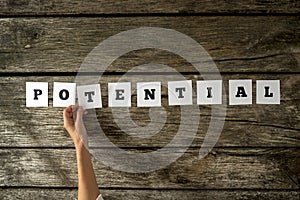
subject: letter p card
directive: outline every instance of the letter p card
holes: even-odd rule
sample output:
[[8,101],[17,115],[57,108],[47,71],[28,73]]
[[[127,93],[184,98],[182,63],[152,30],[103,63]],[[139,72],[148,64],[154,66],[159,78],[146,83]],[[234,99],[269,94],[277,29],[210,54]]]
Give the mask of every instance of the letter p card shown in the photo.
[[46,82],[26,82],[26,107],[48,107],[48,83]]

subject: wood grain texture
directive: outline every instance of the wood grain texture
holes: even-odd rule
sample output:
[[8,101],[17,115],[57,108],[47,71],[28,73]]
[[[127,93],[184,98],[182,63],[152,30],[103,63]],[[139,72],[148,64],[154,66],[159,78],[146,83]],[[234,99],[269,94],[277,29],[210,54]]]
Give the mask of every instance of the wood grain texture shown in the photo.
[[[299,87],[299,75],[222,75],[225,87],[226,95],[228,95],[228,79],[253,79],[253,105],[243,106],[227,106],[225,124],[222,134],[217,146],[254,147],[264,146],[275,147],[299,147],[299,141],[300,137],[299,132],[299,101],[300,93],[294,89]],[[66,132],[63,129],[62,112],[63,108],[52,108],[52,87],[54,81],[70,82],[74,82],[74,77],[70,76],[53,77],[51,76],[44,77],[40,76],[38,77],[4,77],[0,79],[0,83],[2,91],[0,99],[1,106],[0,123],[0,146],[5,147],[13,146],[16,147],[71,147],[72,143]],[[116,123],[111,108],[107,108],[107,83],[116,81],[121,77],[116,75],[109,76],[105,76],[99,81],[102,87],[103,103],[104,108],[97,110],[98,119],[104,131],[110,139],[119,146],[124,147],[158,147],[165,146],[174,136],[181,122],[181,116],[179,107],[168,105],[166,88],[162,89],[163,101],[163,105],[167,112],[167,120],[160,133],[155,137],[148,139],[142,139],[126,135],[118,126],[125,122],[122,118],[126,112],[126,108],[118,111],[119,124]],[[281,81],[281,105],[257,105],[255,102],[255,80],[261,80],[276,79]],[[25,85],[26,81],[44,81],[49,82],[49,108],[25,108]],[[211,106],[200,106],[200,124],[194,145],[192,146],[197,147],[202,143],[210,122],[211,112]],[[129,109],[131,118],[140,126],[150,123],[149,112],[148,108],[136,108],[135,97],[135,93],[132,98],[132,108]],[[201,76],[186,76],[186,79],[193,80],[194,88],[196,80],[201,79]],[[168,81],[168,76],[162,75],[161,80]],[[133,76],[133,81],[137,80],[137,76]],[[157,115],[161,114],[159,110],[156,110]],[[160,124],[154,120],[152,123]],[[194,120],[194,115],[189,118]],[[158,76],[155,77],[157,81]]]
[[267,1],[259,0],[254,1],[248,0],[243,1],[237,0],[228,1],[224,0],[217,1],[207,0],[190,0],[192,1],[180,0],[175,1],[161,0],[156,1],[152,0],[143,0],[139,1],[127,0],[116,1],[110,0],[106,1],[102,0],[98,0],[94,1],[90,0],[85,1],[81,0],[66,1],[60,0],[41,1],[33,0],[1,0],[0,14],[4,16],[21,15],[63,15],[86,14],[152,14],[159,13],[163,14],[168,13],[192,13],[214,13],[212,14],[221,13],[269,13],[267,14],[276,13],[300,13],[300,5],[298,1],[290,0]]
[[[75,151],[71,139],[62,127],[62,108],[52,108],[52,87],[54,81],[73,82],[80,65],[91,50],[104,40],[120,32],[145,26],[162,27],[176,30],[191,37],[203,46],[212,57],[221,73],[227,96],[229,79],[253,79],[253,105],[241,106],[228,106],[224,127],[221,136],[212,152],[205,159],[198,160],[199,149],[209,125],[211,114],[211,106],[200,106],[200,126],[191,146],[178,160],[165,168],[150,173],[132,174],[117,171],[92,158],[100,189],[105,199],[159,199],[223,199],[243,200],[252,199],[299,199],[300,179],[300,120],[299,115],[300,85],[300,21],[298,16],[300,12],[300,1],[292,0],[222,0],[218,1],[206,0],[180,0],[176,1],[164,0],[143,0],[139,1],[125,0],[66,1],[58,0],[0,0],[0,179],[0,199],[74,199],[77,195],[77,177]],[[127,151],[140,153],[154,151],[168,144],[175,135],[181,122],[179,107],[167,105],[167,88],[162,89],[163,105],[167,114],[167,120],[160,133],[150,138],[144,139],[128,135],[121,130],[116,122],[111,109],[107,107],[107,82],[115,82],[126,72],[136,66],[148,63],[158,63],[167,65],[184,74],[184,78],[192,80],[195,89],[195,81],[203,78],[183,57],[162,50],[144,49],[127,53],[114,61],[100,80],[103,98],[104,109],[97,109],[98,120],[107,136],[113,143]],[[277,79],[281,81],[281,105],[255,105],[255,80]],[[49,81],[49,108],[25,108],[25,85],[26,81]],[[133,94],[130,116],[138,125],[144,126],[151,122],[148,108],[136,108],[136,94]],[[125,79],[133,83],[151,77],[149,74],[136,74]],[[169,80],[170,74],[151,74],[157,79]],[[121,119],[126,116],[126,112],[120,108],[116,119]],[[153,111],[157,117],[165,112],[157,109]],[[171,149],[181,153],[181,146]],[[155,119],[154,125],[161,125],[160,121]],[[126,127],[127,122],[120,120],[121,125]]]
[[[0,20],[0,72],[20,73],[29,72],[77,72],[84,59],[92,49],[105,39],[122,31],[147,26],[162,27],[176,30],[191,37],[203,46],[212,57],[221,72],[295,72],[299,73],[300,49],[300,21],[298,17],[286,16],[212,16],[168,17],[159,17],[91,18],[10,18]],[[106,72],[126,72],[134,66],[152,62],[168,65],[180,72],[198,72],[184,59],[175,54],[163,51],[146,49],[128,53],[118,59],[108,68]]]
[[[229,191],[223,190],[192,190],[194,191],[186,190],[142,190],[144,189],[134,190],[122,189],[114,190],[100,189],[102,194],[103,198],[107,200],[117,200],[121,199],[125,197],[132,200],[136,200],[151,199],[156,200],[160,199],[169,200],[189,200],[193,199],[198,200],[205,200],[209,199],[214,200],[230,199],[235,200],[246,200],[259,199],[266,200],[271,199],[275,200],[290,199],[299,199],[299,191],[282,190],[274,191],[269,191],[233,190]],[[68,199],[73,199],[77,197],[77,189],[39,189],[33,188],[17,189],[13,188],[11,189],[0,189],[0,198],[4,200],[11,199],[43,199],[47,200]]]
[[[105,166],[98,161],[93,160],[93,163],[99,186],[113,188],[141,188],[166,189],[170,188],[177,189],[281,189],[299,189],[299,149],[288,148],[266,149],[253,148],[235,149],[220,149],[216,148],[214,155],[211,154],[203,159],[198,160],[198,149],[190,149],[180,158],[166,168],[147,173],[132,173],[119,172]],[[75,149],[28,149],[0,149],[1,163],[2,167],[0,170],[0,185],[6,187],[11,186],[15,187],[19,186],[44,187],[77,187],[77,175],[75,153]],[[116,157],[113,159],[120,159]]]

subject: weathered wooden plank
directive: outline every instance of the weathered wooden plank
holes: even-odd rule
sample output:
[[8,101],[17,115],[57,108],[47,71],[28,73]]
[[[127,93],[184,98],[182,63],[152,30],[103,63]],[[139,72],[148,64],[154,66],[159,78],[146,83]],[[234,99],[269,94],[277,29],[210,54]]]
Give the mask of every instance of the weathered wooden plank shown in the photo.
[[[73,146],[72,142],[68,135],[63,128],[62,116],[61,111],[57,110],[49,112],[45,109],[41,110],[32,110],[26,109],[13,113],[21,116],[11,120],[12,116],[6,117],[1,117],[2,123],[0,127],[1,131],[0,142],[1,147],[8,147],[12,146],[17,147],[69,147]],[[265,123],[253,122],[249,122],[241,120],[232,120],[226,119],[222,133],[216,146],[228,146],[239,147],[244,146],[249,147],[253,146],[288,147],[299,147],[299,130],[288,127]],[[101,127],[108,138],[116,145],[122,147],[161,147],[167,145],[177,132],[180,121],[176,120],[172,123],[168,122],[159,133],[154,137],[143,139],[136,137],[127,135],[114,123],[108,110],[102,110],[103,114],[101,118]],[[201,117],[201,121],[198,130],[198,132],[194,139],[196,141],[191,145],[198,148],[202,143],[207,131],[210,120],[208,117]],[[102,144],[98,140],[93,143]]]
[[[298,17],[288,16],[249,16],[245,17],[241,16],[192,16],[188,17],[141,17],[109,18],[8,18],[0,19],[0,72],[77,72],[83,60],[92,49],[105,39],[122,31],[147,26],[168,28],[176,30],[191,37],[202,45],[213,58],[221,72],[299,72],[299,64],[300,56],[299,52],[300,21]],[[134,66],[151,62],[164,64],[168,65],[181,72],[197,72],[186,60],[174,54],[159,50],[151,50],[147,49],[128,53],[115,61],[107,70],[111,72],[126,72]]]
[[[105,166],[98,161],[93,160],[95,172],[97,175],[98,184],[102,187],[115,188],[113,187],[130,188],[154,188],[209,189],[295,189],[299,189],[299,149],[288,148],[280,149],[258,149],[254,148],[248,149],[238,149],[216,149],[214,154],[199,160],[197,149],[188,150],[183,156],[166,168],[158,170],[154,172],[140,174],[119,172]],[[66,187],[76,187],[77,185],[75,150],[71,149],[0,149],[1,160],[0,179],[0,186],[10,186]]]
[[[299,199],[299,191],[279,190],[280,191],[257,190],[259,191],[247,190],[234,190],[230,191],[214,190],[192,190],[194,191],[186,190],[135,190],[129,189],[131,190],[123,189],[113,190],[101,189],[102,196],[108,200],[116,200],[124,198],[136,200],[150,199],[159,200],[157,199],[169,200],[180,199],[185,200],[189,200],[193,199],[198,200],[205,200],[209,199],[213,200],[230,199],[234,200],[249,199],[272,199],[276,200],[289,199]],[[6,189],[0,189],[0,198],[4,200],[9,199],[43,199],[47,200],[68,199],[73,199],[77,197],[77,190],[73,189],[51,189],[21,188],[10,188]]]
[[51,199],[68,199],[72,200],[77,198],[77,190],[73,189],[57,189],[59,188],[51,189],[46,189],[48,188],[43,189],[39,189],[33,188],[34,189],[29,188],[23,189],[25,188],[18,189],[20,188],[7,188],[5,189],[0,189],[0,198],[4,200],[19,199],[46,199],[44,200]]
[[[243,106],[228,106],[225,122],[222,134],[217,146],[254,146],[299,147],[299,103],[300,91],[295,88],[299,88],[299,75],[284,75],[222,75],[226,90],[226,95],[228,95],[228,80],[241,78],[257,80],[276,79],[281,81],[281,105],[256,105],[254,96],[253,105]],[[62,113],[63,108],[52,108],[52,99],[50,99],[50,108],[25,108],[25,81],[48,81],[50,86],[49,93],[52,98],[52,86],[54,81],[74,81],[74,77],[49,77],[4,77],[0,79],[1,90],[0,99],[1,111],[0,118],[1,122],[0,127],[0,146],[41,147],[71,147],[72,143],[67,133],[63,130]],[[101,127],[110,139],[119,146],[127,146],[158,147],[166,145],[178,130],[178,126],[182,123],[180,117],[180,111],[179,107],[173,106],[168,106],[166,98],[165,88],[163,91],[163,104],[167,112],[167,120],[160,133],[155,137],[144,139],[134,137],[130,137],[123,132],[115,121],[111,108],[107,108],[107,82],[118,80],[119,76],[105,76],[101,79],[104,108],[98,110],[98,119],[101,123]],[[211,106],[200,106],[200,119],[198,133],[196,137],[196,141],[193,146],[198,147],[202,143],[210,122],[211,112]],[[142,108],[137,108],[133,99],[133,106],[130,110],[130,115],[135,122],[140,125],[145,125],[151,122],[148,113],[148,109]],[[126,114],[126,109],[121,109],[118,114],[120,119]],[[194,81],[201,78],[199,76],[186,76],[186,78]],[[168,76],[163,76],[164,80],[168,80]],[[252,93],[255,97],[255,86]],[[158,125],[162,122],[152,122]],[[159,109],[156,113],[160,115]],[[119,120],[122,125],[123,120]],[[135,81],[139,78],[133,78]]]
[[223,0],[219,1],[205,0],[197,0],[187,1],[183,0],[175,1],[160,0],[156,1],[151,0],[131,1],[133,0],[115,1],[110,0],[108,1],[100,0],[92,1],[90,0],[86,1],[78,0],[68,1],[56,0],[39,2],[35,0],[23,0],[21,1],[11,0],[1,1],[0,14],[5,16],[18,15],[59,15],[90,14],[138,14],[171,13],[270,13],[296,13],[300,12],[300,5],[298,1],[289,0],[269,1],[258,0],[254,1],[248,0],[242,1],[238,0],[228,1]]

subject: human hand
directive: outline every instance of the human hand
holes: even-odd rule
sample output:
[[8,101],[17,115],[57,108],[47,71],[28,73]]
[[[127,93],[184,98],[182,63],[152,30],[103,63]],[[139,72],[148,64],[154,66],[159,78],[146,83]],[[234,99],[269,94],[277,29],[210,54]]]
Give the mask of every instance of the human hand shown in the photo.
[[67,131],[71,137],[76,147],[80,144],[82,143],[84,144],[87,149],[88,147],[88,140],[87,133],[86,129],[84,125],[83,118],[84,115],[88,114],[88,112],[82,108],[83,107],[71,105],[64,109],[63,115],[64,121],[64,127]]

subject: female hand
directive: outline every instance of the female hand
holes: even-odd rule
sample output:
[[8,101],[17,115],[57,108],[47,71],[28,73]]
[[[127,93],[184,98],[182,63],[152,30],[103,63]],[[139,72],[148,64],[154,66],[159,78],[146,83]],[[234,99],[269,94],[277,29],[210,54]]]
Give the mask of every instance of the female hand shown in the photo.
[[83,116],[87,114],[87,111],[82,108],[83,107],[71,105],[66,108],[63,113],[64,121],[64,127],[67,131],[71,137],[76,147],[81,143],[83,143],[84,144],[87,149],[88,147],[88,138],[86,129],[84,125],[83,118]]

